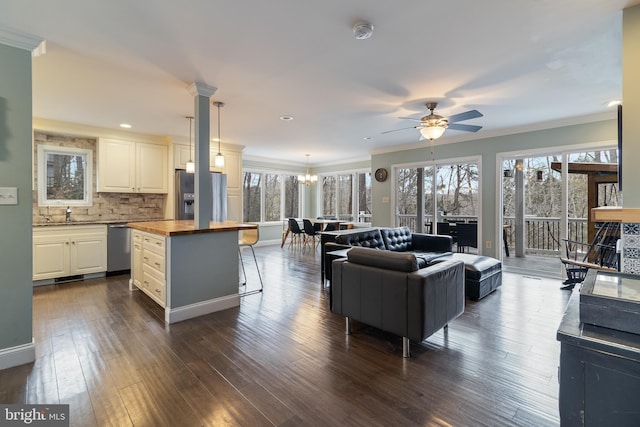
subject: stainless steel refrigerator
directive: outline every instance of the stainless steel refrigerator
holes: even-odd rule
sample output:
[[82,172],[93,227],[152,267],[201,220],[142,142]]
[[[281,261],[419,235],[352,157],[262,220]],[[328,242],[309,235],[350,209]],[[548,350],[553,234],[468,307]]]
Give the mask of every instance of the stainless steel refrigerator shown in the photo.
[[[175,215],[175,219],[194,219],[194,204],[195,200],[194,187],[194,175],[183,170],[176,170],[175,181],[176,208]],[[227,178],[226,174],[216,173],[210,172],[212,193],[212,221],[225,221],[227,218]]]

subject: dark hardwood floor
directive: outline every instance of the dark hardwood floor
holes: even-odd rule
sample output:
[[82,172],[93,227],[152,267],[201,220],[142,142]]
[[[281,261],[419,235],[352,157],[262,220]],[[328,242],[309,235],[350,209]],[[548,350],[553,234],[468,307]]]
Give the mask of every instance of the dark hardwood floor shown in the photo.
[[[264,246],[255,248],[265,284],[264,293],[244,297],[240,307],[167,326],[163,322],[163,311],[141,292],[128,292],[127,275],[34,288],[34,332],[37,356],[35,363],[0,371],[0,403],[69,403],[72,425],[195,426],[199,425],[280,426],[322,425],[387,426],[413,425],[440,426],[558,426],[558,378],[559,344],[554,337],[570,293],[559,289],[560,281],[505,274],[500,290],[478,302],[468,301],[463,315],[451,324],[447,332],[440,331],[421,344],[412,343],[412,358],[401,358],[401,339],[354,322],[354,334],[344,335],[344,319],[328,311],[328,292],[319,282],[319,251]],[[245,259],[250,282],[257,283],[251,259]]]

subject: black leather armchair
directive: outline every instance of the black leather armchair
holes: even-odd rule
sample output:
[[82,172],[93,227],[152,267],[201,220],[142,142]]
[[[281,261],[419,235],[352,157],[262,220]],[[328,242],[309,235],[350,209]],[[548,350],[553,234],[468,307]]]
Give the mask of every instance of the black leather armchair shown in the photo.
[[351,325],[350,320],[353,319],[403,337],[403,357],[409,357],[409,341],[421,342],[464,312],[465,299],[464,262],[454,260],[444,261],[425,268],[419,268],[415,253],[384,251],[367,248],[354,247],[348,253],[347,259],[333,260],[332,273],[331,311],[346,317],[347,333],[350,333]]

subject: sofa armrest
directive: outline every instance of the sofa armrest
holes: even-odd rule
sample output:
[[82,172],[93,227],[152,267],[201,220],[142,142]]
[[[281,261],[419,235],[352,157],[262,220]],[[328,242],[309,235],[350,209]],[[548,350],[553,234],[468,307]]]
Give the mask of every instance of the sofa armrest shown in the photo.
[[412,250],[416,251],[437,252],[453,252],[453,239],[451,236],[416,233],[412,233]]
[[420,342],[449,323],[463,313],[465,303],[464,262],[456,260],[442,262],[419,270],[409,275],[407,295],[408,313],[408,337],[412,340]]

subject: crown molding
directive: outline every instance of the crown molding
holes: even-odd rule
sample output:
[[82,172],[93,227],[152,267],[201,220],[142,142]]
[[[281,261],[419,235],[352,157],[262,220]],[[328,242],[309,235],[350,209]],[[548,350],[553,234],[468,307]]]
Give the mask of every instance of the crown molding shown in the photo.
[[3,27],[0,27],[0,44],[3,44],[25,50],[33,51],[38,48],[45,40],[39,37]]
[[217,91],[217,87],[210,86],[200,82],[192,82],[187,88],[188,92],[193,96],[205,96],[209,98]]

